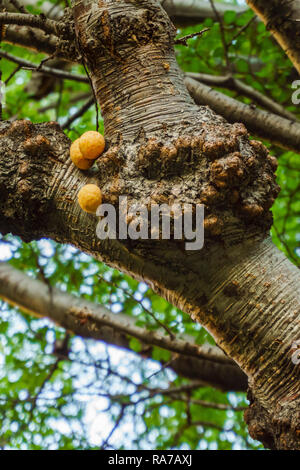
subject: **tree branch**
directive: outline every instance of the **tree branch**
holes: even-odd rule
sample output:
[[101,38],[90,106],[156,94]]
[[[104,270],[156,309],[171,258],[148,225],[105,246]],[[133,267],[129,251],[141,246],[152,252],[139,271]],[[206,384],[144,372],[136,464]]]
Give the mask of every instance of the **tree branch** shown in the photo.
[[[18,11],[22,13],[27,13],[25,8],[24,5],[20,4],[18,0],[9,0],[8,3],[9,4],[10,4]],[[4,4],[5,6],[5,1]]]
[[[164,7],[168,14],[177,25],[189,25],[198,24],[206,18],[215,18],[215,13],[212,8],[209,2],[200,0],[161,0],[162,7]],[[240,14],[246,11],[245,7],[233,5],[226,5],[221,3],[217,3],[216,6],[219,16],[220,14],[221,18],[228,9],[232,10]]]
[[235,78],[231,75],[226,75],[222,76],[205,74],[201,73],[185,73],[186,76],[193,79],[205,84],[228,89],[231,90],[236,91],[240,94],[253,100],[253,101],[267,110],[273,113],[286,118],[293,121],[298,121],[298,118],[291,112],[287,110],[281,105],[265,95],[256,90],[250,86],[244,83],[240,80]]
[[248,4],[265,24],[267,28],[273,35],[279,44],[285,52],[300,74],[300,0],[247,0]]
[[4,12],[5,13],[0,13],[0,24],[8,25],[9,24],[13,25],[26,26],[40,29],[46,33],[55,35],[59,36],[60,32],[60,23],[54,20],[49,19],[44,16],[33,15],[29,14]]
[[95,102],[93,94],[80,109],[68,118],[64,124],[62,125],[62,129],[68,129],[73,122],[80,117],[85,114],[85,113]]
[[[277,163],[260,142],[251,141],[243,124],[232,125],[205,106],[197,107],[188,95],[175,59],[173,45],[176,31],[156,0],[138,0],[129,9],[127,0],[76,0],[73,10],[77,36],[104,116],[107,150],[97,162],[98,170],[84,173],[73,167],[69,158],[70,142],[55,123],[33,125],[27,121],[0,124],[0,231],[19,234],[27,241],[43,236],[72,244],[114,267],[148,283],[154,291],[187,313],[210,332],[225,352],[237,362],[250,378],[251,408],[246,420],[252,437],[259,438],[268,448],[299,449],[298,429],[300,425],[299,404],[299,388],[298,371],[290,356],[291,346],[299,335],[299,271],[270,242],[268,235],[272,220],[270,208],[278,192],[274,174]],[[96,235],[97,217],[82,212],[77,203],[78,190],[87,182],[97,184],[101,189],[104,201],[119,209],[119,195],[128,195],[130,205],[149,206],[152,202],[205,204],[207,208],[205,219],[205,243],[202,250],[185,251],[184,240],[149,240],[125,238],[103,240]],[[286,121],[293,129],[299,125]],[[148,19],[145,28],[145,11]],[[97,26],[102,20],[103,28]]]
[[250,133],[266,140],[283,148],[291,150],[300,154],[300,124],[286,119],[277,115],[258,109],[242,103],[213,89],[206,85],[191,78],[187,77],[185,83],[191,95],[197,104],[202,105],[207,105],[217,113],[221,115],[227,120],[232,123],[242,121],[246,126]]
[[17,64],[21,66],[22,68],[32,70],[38,70],[38,72],[61,79],[65,79],[88,84],[90,83],[88,77],[81,75],[67,72],[63,70],[50,67],[44,65],[40,66],[36,65],[36,64],[25,59],[20,58],[13,55],[4,51],[0,50],[0,57],[4,58]]
[[[39,5],[40,10],[48,17],[52,19],[57,19],[63,15],[63,8],[58,1],[56,5],[47,0],[42,2],[42,5]],[[3,0],[3,5],[7,11],[12,10],[13,5],[15,10],[16,10],[24,13],[28,11],[23,7],[33,6],[35,8],[37,3],[36,0],[22,0],[22,6],[17,7],[20,2],[15,0],[13,1],[7,0]]]
[[[182,375],[220,387],[227,390],[245,390],[247,382],[246,376],[242,372],[219,348],[208,345],[199,346],[195,344],[193,338],[186,336],[182,339],[171,339],[161,332],[148,331],[135,326],[135,319],[123,314],[115,315],[105,308],[61,291],[42,282],[31,278],[5,263],[0,263],[0,298],[19,307],[30,314],[47,317],[60,326],[84,338],[90,338],[130,350],[130,340],[128,336],[133,337],[141,341],[143,347],[141,355],[151,357],[151,346],[158,346],[175,354],[171,363],[170,367]],[[190,368],[186,367],[188,362]]]
[[34,30],[30,28],[21,26],[6,26],[4,30],[2,41],[5,42],[34,50],[38,52],[44,53],[50,55],[57,52],[57,57],[62,57],[67,59],[66,54],[63,54],[62,51],[58,51],[59,41],[57,37],[52,35],[46,36],[44,32],[38,30]]

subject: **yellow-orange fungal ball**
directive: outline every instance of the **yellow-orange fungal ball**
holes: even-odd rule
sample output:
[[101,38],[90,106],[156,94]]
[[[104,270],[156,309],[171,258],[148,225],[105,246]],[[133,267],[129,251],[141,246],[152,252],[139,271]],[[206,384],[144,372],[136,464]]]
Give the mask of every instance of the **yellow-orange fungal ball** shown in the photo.
[[86,131],[79,139],[79,147],[84,159],[89,159],[93,160],[99,157],[103,152],[105,148],[105,140],[103,136],[99,132],[93,131]]
[[84,186],[83,186],[79,192],[78,195],[78,202],[82,210],[89,213],[95,213],[97,209],[102,202],[102,194],[100,188],[94,184],[88,184]]
[[78,168],[82,170],[86,170],[90,168],[93,165],[93,161],[91,160],[84,159],[79,147],[79,138],[72,143],[72,144],[70,148],[70,157],[72,161]]

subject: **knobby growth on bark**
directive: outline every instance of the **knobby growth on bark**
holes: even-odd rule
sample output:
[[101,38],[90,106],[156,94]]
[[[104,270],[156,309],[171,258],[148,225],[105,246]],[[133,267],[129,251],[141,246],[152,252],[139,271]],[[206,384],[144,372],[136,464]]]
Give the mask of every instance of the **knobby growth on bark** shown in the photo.
[[[188,93],[174,55],[175,28],[159,3],[153,0],[75,0],[72,8],[76,38],[72,55],[77,58],[81,55],[89,72],[104,119],[107,149],[98,162],[96,171],[81,172],[73,167],[68,158],[70,142],[56,123],[34,124],[27,121],[1,122],[0,205],[1,211],[0,232],[17,234],[26,241],[46,237],[65,243],[71,243],[108,264],[147,282],[154,290],[202,324],[214,336],[219,346],[248,374],[250,407],[245,416],[251,436],[261,441],[268,448],[299,449],[300,409],[299,369],[291,362],[290,347],[299,337],[299,272],[271,243],[268,235],[272,220],[270,209],[279,190],[274,177],[277,162],[259,141],[251,141],[243,124],[230,124],[205,106],[196,106]],[[118,210],[118,196],[127,195],[129,204],[178,204],[189,203],[205,205],[205,246],[201,251],[191,252],[184,251],[184,241],[148,240],[99,240],[96,236],[96,217],[82,213],[76,202],[77,192],[87,182],[94,182],[101,188],[105,202],[113,203]],[[69,15],[66,24],[72,40],[73,21]],[[87,315],[83,309],[81,317]]]

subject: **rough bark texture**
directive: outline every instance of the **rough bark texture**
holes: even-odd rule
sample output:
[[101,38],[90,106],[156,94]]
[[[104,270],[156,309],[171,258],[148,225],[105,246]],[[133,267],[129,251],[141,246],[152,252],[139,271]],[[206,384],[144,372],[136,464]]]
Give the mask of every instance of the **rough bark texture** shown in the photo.
[[[98,170],[84,173],[74,168],[68,160],[69,141],[54,123],[34,125],[25,121],[1,124],[0,152],[0,231],[17,233],[26,240],[48,236],[58,241],[71,243],[111,265],[147,282],[154,290],[205,326],[225,352],[238,363],[249,378],[251,393],[251,407],[246,417],[251,435],[260,440],[269,448],[286,449],[299,449],[300,403],[299,367],[291,361],[290,350],[294,341],[300,338],[299,319],[299,271],[267,240],[272,218],[269,210],[279,190],[273,178],[276,162],[259,142],[249,142],[247,131],[242,124],[229,124],[206,107],[196,107],[189,97],[176,63],[173,50],[174,28],[160,6],[155,1],[135,0],[79,0],[74,3],[74,14],[78,43],[87,63],[105,120],[107,150],[98,162]],[[96,182],[102,189],[105,201],[118,205],[118,195],[127,195],[130,203],[204,203],[206,210],[206,239],[204,249],[199,252],[186,252],[182,241],[98,240],[95,234],[97,218],[81,212],[76,202],[77,191],[87,182]]]
[[55,55],[56,58],[62,58],[70,62],[80,62],[81,58],[76,46],[74,27],[71,8],[65,8],[63,17],[58,20],[53,20],[42,15],[31,15],[5,12],[0,15],[1,33],[1,39],[2,41],[29,48],[37,51],[46,53],[50,55]]
[[[100,160],[99,165],[103,179],[99,183],[112,203],[116,195],[128,195],[130,205],[139,202],[147,205],[156,202],[204,203],[207,207],[207,237],[227,238],[222,233],[223,226],[231,224],[238,231],[249,227],[263,234],[271,225],[270,209],[278,192],[273,175],[277,163],[261,144],[253,141],[249,143],[247,131],[242,124],[231,125],[205,107],[196,107],[187,92],[175,59],[173,48],[175,29],[161,8],[154,2],[136,2],[126,2],[126,7],[119,2],[86,2],[77,2],[74,11],[77,34],[81,48],[86,58],[97,97],[101,105],[109,149],[106,158]],[[182,175],[184,175],[186,188],[182,192]]]
[[[298,152],[300,151],[299,140],[299,125],[295,116],[277,103],[241,82],[230,77],[208,76],[204,74],[193,74],[203,84],[223,85],[241,92],[243,96],[247,96],[267,110],[272,112],[269,113],[242,103],[208,87],[199,85],[195,86],[189,80],[187,84],[188,90],[197,103],[207,104],[216,112],[220,114],[230,122],[242,121],[249,131],[254,135],[288,149]],[[3,42],[9,42],[50,54],[62,59],[56,59],[61,68],[68,68],[71,62],[82,62],[82,55],[75,47],[75,36],[73,16],[69,8],[63,13],[62,7],[58,16],[59,24],[56,29],[59,35],[47,35],[44,31],[26,26],[9,25],[4,27],[2,37]],[[35,96],[39,96],[51,89],[56,82],[52,77],[66,78],[63,69],[60,73],[52,67],[44,66],[39,69],[41,74],[32,74],[39,77],[42,85]],[[188,3],[181,4],[181,0],[162,3],[170,15],[175,10],[179,12],[183,11],[183,5],[188,16],[191,7],[193,12],[203,8],[202,2],[192,0]],[[0,55],[25,67],[35,67],[31,63],[2,51]],[[261,68],[262,64],[253,57],[245,58],[251,61],[251,67],[253,71]],[[220,15],[227,9],[221,4],[217,6]],[[208,2],[205,8],[208,12],[215,14]],[[47,1],[40,7],[47,12]],[[24,22],[24,14],[22,18],[18,17],[18,23]],[[68,74],[70,79],[78,79],[72,74]],[[280,115],[294,123],[280,119]],[[43,27],[43,21],[36,22]],[[67,23],[69,27],[64,27],[62,23]],[[83,81],[88,77],[81,77]],[[43,73],[49,76],[44,78]],[[31,88],[32,83],[28,83]]]
[[3,28],[2,40],[8,43],[30,48],[30,49],[45,53],[50,55],[55,53],[58,45],[58,38],[54,36],[46,37],[44,33],[40,31],[35,31],[33,35],[32,30],[26,27],[13,25],[11,26],[7,26]]
[[300,0],[247,0],[248,5],[252,8],[265,24],[267,28],[274,36],[282,48],[286,53],[300,74],[300,25],[299,21],[300,17]]

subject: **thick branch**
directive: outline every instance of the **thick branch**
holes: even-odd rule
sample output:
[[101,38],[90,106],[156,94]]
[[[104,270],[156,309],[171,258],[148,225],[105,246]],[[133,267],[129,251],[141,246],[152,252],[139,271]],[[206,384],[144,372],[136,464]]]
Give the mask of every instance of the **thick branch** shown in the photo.
[[250,133],[287,149],[300,153],[300,124],[257,108],[252,107],[242,103],[213,89],[206,85],[191,78],[187,77],[185,83],[191,95],[197,104],[202,105],[207,105],[217,113],[225,117],[228,121],[233,123],[237,121],[243,122],[247,127]]
[[27,13],[0,13],[0,24],[3,24],[2,41],[18,45],[51,55],[55,54],[56,58],[62,58],[68,61],[80,62],[80,60],[75,42],[75,38],[74,25],[71,12],[66,8],[64,16],[58,21],[48,18],[44,15],[31,15]]
[[[47,17],[52,19],[56,19],[60,18],[63,14],[63,9],[61,5],[60,4],[56,4],[56,5],[51,2],[46,0],[42,2],[42,5],[38,5],[42,13],[44,13]],[[22,4],[21,9],[17,8],[16,2],[12,2],[8,0],[3,0],[3,5],[7,11],[11,11],[13,9],[16,11],[20,11],[24,8],[28,7],[29,6],[36,6],[37,3],[36,0],[21,0],[20,3]],[[15,5],[12,4],[15,3]]]
[[224,390],[245,390],[247,386],[247,378],[237,366],[218,348],[207,345],[199,346],[193,343],[193,338],[187,336],[182,339],[171,339],[160,332],[151,332],[135,326],[135,320],[123,314],[115,315],[104,307],[76,297],[49,286],[42,282],[29,277],[5,263],[0,263],[0,297],[12,305],[16,305],[30,314],[48,317],[60,326],[82,337],[98,340],[126,349],[130,351],[130,336],[139,339],[143,346],[141,355],[151,357],[151,346],[158,346],[175,354],[170,366],[176,372],[186,377],[201,381]]
[[[51,55],[56,52],[59,44],[59,41],[57,37],[52,35],[45,35],[44,31],[34,30],[27,27],[19,26],[15,26],[11,25],[4,28],[4,33],[1,41],[24,47],[40,52]],[[59,58],[60,57],[65,55],[58,53]]]
[[265,24],[267,28],[273,35],[286,53],[300,74],[300,0],[247,0],[248,5],[252,8]]
[[[175,31],[167,16],[154,0],[74,0],[74,15],[77,34],[105,120],[107,149],[98,162],[98,169],[84,174],[72,167],[68,157],[70,143],[55,124],[33,125],[27,122],[1,123],[0,152],[0,231],[18,233],[26,240],[46,236],[61,242],[72,243],[112,266],[148,283],[156,292],[187,313],[211,332],[222,349],[239,364],[249,377],[252,392],[251,411],[247,416],[250,433],[271,448],[284,449],[298,449],[300,421],[299,404],[299,372],[290,355],[291,346],[299,336],[299,271],[267,240],[271,221],[270,208],[278,192],[274,176],[276,162],[260,142],[250,141],[244,125],[231,125],[206,107],[196,107],[188,95],[175,61],[173,48]],[[118,211],[119,195],[127,195],[130,205],[138,203],[148,207],[153,202],[206,204],[205,243],[203,250],[191,252],[185,250],[184,240],[133,240],[129,239],[101,240],[96,236],[97,217],[82,213],[76,201],[78,191],[85,182],[95,182],[102,189],[103,201],[111,203]]]
[[[183,26],[196,24],[201,22],[206,18],[216,18],[209,2],[201,0],[160,0],[162,5],[175,23]],[[51,18],[56,18],[61,16],[63,11],[62,7],[58,4],[53,8],[53,4],[47,1],[44,1],[40,8],[45,15],[49,16],[48,12],[51,11]],[[234,11],[239,14],[243,13],[247,10],[245,7],[233,5],[226,5],[217,3],[216,6],[218,12],[222,17],[227,10]],[[22,3],[26,6],[36,4],[35,0],[23,0]],[[9,6],[9,2],[5,0],[4,4],[7,8]]]
[[[161,4],[165,9],[174,22],[179,25],[196,24],[201,22],[206,18],[215,18],[215,13],[212,8],[209,2],[200,0],[161,0]],[[245,7],[233,5],[227,5],[219,3],[216,3],[216,7],[219,14],[223,16],[226,11],[230,9],[238,13],[242,13],[246,11]]]
[[45,17],[40,16],[36,15],[17,13],[3,12],[5,13],[0,13],[0,24],[3,25],[8,25],[8,24],[12,25],[27,26],[40,29],[46,33],[49,34],[59,35],[60,31],[60,24],[54,20],[51,20]]
[[220,76],[216,75],[212,75],[200,73],[185,73],[186,76],[193,79],[210,86],[214,86],[224,88],[235,91],[242,95],[251,99],[255,103],[261,106],[272,113],[276,114],[285,118],[293,121],[297,121],[298,119],[293,113],[287,110],[280,104],[276,102],[267,96],[251,87],[240,80],[235,78],[231,75]]

